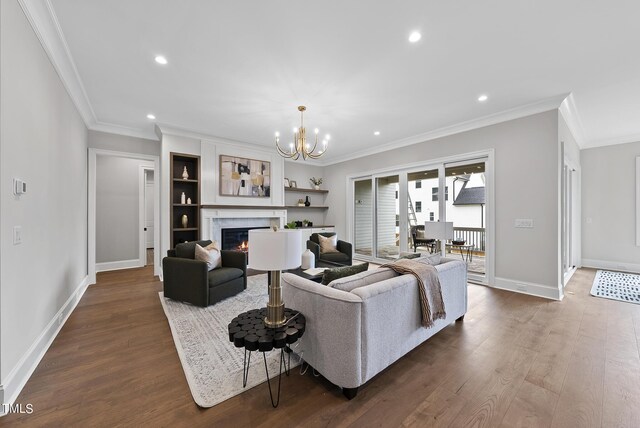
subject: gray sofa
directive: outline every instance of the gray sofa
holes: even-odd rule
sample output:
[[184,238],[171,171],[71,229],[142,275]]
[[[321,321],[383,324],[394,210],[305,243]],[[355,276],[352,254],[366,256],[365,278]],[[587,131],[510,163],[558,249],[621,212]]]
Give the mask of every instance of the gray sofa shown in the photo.
[[287,306],[301,311],[306,317],[306,331],[295,351],[329,381],[343,388],[344,395],[350,399],[355,396],[359,387],[397,360],[449,324],[463,317],[467,310],[467,265],[459,260],[443,258],[437,266],[447,317],[443,320],[436,320],[434,326],[428,329],[421,326],[421,313],[417,280],[411,275],[398,275],[386,268],[367,271],[342,281],[341,289],[323,285],[286,273],[282,276],[284,300]]

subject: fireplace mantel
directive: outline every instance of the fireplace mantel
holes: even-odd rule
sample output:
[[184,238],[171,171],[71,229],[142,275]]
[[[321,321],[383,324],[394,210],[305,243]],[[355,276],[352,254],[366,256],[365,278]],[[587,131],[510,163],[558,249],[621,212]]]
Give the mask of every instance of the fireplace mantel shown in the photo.
[[202,225],[202,239],[215,240],[221,242],[221,228],[253,227],[276,226],[281,229],[284,228],[287,217],[287,211],[283,209],[275,209],[268,207],[256,208],[248,209],[244,207],[240,208],[234,206],[232,207],[203,208],[201,211]]

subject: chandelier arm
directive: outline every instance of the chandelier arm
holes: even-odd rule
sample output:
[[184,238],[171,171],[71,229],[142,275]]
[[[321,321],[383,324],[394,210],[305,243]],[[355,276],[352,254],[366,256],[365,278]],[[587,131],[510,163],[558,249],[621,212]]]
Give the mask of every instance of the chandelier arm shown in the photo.
[[281,156],[288,158],[292,158],[294,157],[296,153],[284,152],[286,151],[282,150],[278,143],[276,141],[276,146],[278,151]]

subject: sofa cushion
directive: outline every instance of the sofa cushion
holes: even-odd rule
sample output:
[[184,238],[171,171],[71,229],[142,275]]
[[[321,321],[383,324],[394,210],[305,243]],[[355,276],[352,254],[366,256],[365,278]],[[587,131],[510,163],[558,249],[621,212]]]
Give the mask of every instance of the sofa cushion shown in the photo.
[[241,269],[229,267],[221,267],[208,272],[208,283],[209,287],[214,287],[232,280],[243,276],[243,272]]
[[379,268],[377,269],[369,270],[350,276],[337,279],[332,281],[327,285],[330,287],[349,292],[359,287],[371,284],[389,279],[399,275],[399,274],[389,268]]
[[322,253],[320,256],[320,260],[324,260],[332,262],[347,262],[349,261],[349,257],[348,255],[343,253],[338,252],[336,253]]
[[413,259],[421,257],[421,255],[422,253],[415,252],[417,253],[410,253],[403,255],[400,256],[399,259]]
[[354,275],[361,272],[368,270],[369,263],[367,262],[361,264],[349,266],[338,267],[325,270],[322,281],[322,284],[326,285],[336,279]]
[[201,261],[206,262],[208,271],[221,267],[221,253],[219,248],[217,242],[214,242],[203,248],[203,247],[197,244],[196,243],[195,250],[195,259]]
[[195,245],[197,244],[203,247],[207,247],[212,242],[209,240],[205,240],[201,241],[195,241],[183,243],[176,245],[175,249],[176,253],[176,257],[186,258],[191,259],[195,259]]

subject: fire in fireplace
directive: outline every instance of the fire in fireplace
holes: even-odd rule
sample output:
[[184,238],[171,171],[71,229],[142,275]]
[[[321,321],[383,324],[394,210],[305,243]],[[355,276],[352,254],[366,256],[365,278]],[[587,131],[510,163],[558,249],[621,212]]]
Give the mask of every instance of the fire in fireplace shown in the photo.
[[270,227],[255,227],[233,228],[226,228],[221,230],[221,246],[223,250],[233,250],[247,252],[249,247],[248,234],[249,230],[256,229],[267,229]]

